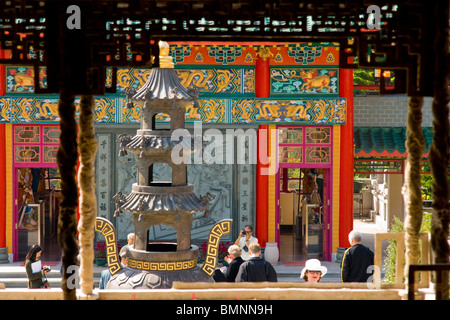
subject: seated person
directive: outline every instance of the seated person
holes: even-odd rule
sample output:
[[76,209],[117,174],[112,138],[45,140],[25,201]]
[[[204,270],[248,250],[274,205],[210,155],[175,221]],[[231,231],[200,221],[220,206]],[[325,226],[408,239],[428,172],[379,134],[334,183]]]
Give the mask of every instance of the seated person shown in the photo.
[[216,269],[213,278],[216,282],[234,282],[240,266],[244,261],[241,257],[241,251],[240,247],[236,245],[233,245],[228,248],[229,255],[225,257],[225,259],[229,265],[228,267],[224,267],[220,269]]

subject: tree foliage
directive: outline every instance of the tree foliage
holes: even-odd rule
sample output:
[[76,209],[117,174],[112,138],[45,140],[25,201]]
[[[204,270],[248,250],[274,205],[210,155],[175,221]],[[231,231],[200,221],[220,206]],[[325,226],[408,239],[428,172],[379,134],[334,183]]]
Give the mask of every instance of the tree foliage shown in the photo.
[[375,84],[375,80],[374,75],[375,71],[374,70],[356,69],[354,71],[354,84],[359,85],[371,85]]

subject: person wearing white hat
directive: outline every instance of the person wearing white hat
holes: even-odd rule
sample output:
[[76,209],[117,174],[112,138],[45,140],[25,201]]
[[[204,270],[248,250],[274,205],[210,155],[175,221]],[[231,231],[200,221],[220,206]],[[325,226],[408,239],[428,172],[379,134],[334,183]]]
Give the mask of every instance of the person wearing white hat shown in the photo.
[[300,278],[304,280],[305,282],[316,283],[320,281],[327,272],[327,268],[326,267],[321,265],[320,261],[317,259],[310,259],[306,261],[305,266],[302,270],[301,273]]

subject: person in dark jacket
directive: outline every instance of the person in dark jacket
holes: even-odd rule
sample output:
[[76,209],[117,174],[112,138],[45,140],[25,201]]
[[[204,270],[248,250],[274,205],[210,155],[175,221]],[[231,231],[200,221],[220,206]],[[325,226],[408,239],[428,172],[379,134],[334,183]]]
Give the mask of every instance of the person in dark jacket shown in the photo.
[[374,253],[370,249],[365,246],[361,244],[361,233],[355,230],[354,230],[349,233],[349,242],[351,247],[346,250],[343,256],[341,264],[341,280],[344,282],[366,282],[372,274],[373,267],[369,269],[374,263]]
[[229,254],[225,259],[229,265],[223,268],[223,272],[221,269],[216,269],[213,278],[216,282],[235,282],[236,275],[238,274],[239,268],[244,261],[241,257],[241,248],[237,245],[231,245],[228,249]]
[[250,243],[249,249],[250,259],[246,261],[240,266],[239,271],[236,277],[235,282],[263,282],[267,281],[272,282],[277,282],[277,274],[275,270],[272,265],[268,262],[260,258],[261,250],[261,246],[257,243]]
[[[40,261],[40,257],[42,253],[42,249],[39,245],[35,244],[30,249],[26,256],[24,264],[26,271],[28,279],[28,288],[41,288],[44,284],[44,280],[43,282],[44,275],[50,271],[50,267],[46,266],[41,267]],[[37,263],[37,265],[39,270],[33,270],[33,263]]]

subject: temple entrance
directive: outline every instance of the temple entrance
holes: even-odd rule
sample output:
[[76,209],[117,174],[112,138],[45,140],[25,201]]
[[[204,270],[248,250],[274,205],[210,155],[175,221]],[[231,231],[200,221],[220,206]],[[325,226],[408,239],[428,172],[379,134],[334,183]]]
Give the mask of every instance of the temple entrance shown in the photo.
[[17,171],[17,229],[18,261],[24,260],[29,249],[32,245],[37,244],[43,248],[42,261],[59,261],[61,257],[61,252],[57,243],[57,225],[59,209],[60,189],[60,180],[57,168],[18,168]]
[[279,168],[276,179],[277,185],[277,210],[279,225],[279,237],[280,261],[304,261],[310,258],[316,258],[324,260],[331,260],[331,196],[331,142],[332,128],[328,127],[296,126],[278,126],[278,156]]
[[328,206],[323,204],[328,204],[328,182],[329,170],[316,168],[280,168],[279,179],[279,187],[280,241],[280,261],[304,261],[310,258],[327,259],[328,253],[327,247],[328,243],[329,210]]
[[13,148],[14,152],[12,181],[14,185],[13,194],[14,200],[12,225],[13,229],[13,261],[23,261],[30,247],[34,244],[38,244],[43,247],[42,261],[58,261],[62,258],[56,237],[59,208],[60,188],[60,179],[57,167],[56,156],[59,145],[59,139],[60,133],[58,125],[51,124],[33,125],[24,125],[18,124],[13,126]]

